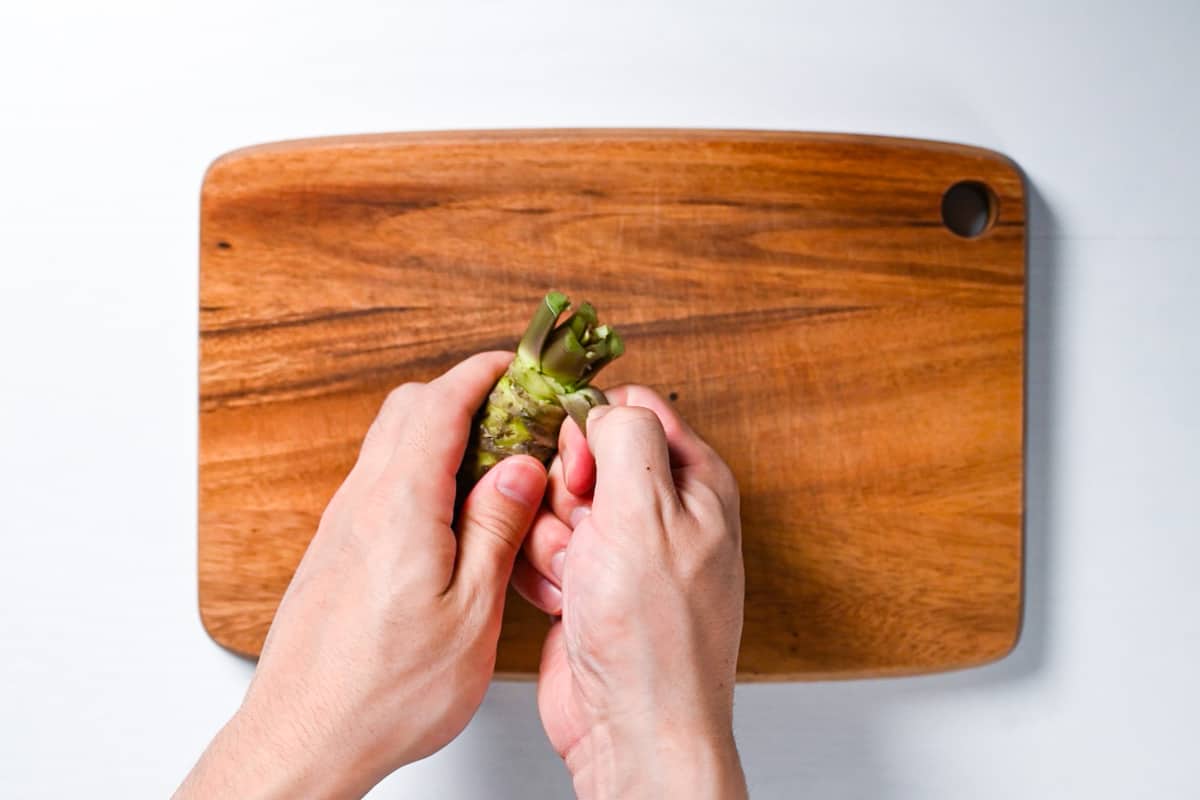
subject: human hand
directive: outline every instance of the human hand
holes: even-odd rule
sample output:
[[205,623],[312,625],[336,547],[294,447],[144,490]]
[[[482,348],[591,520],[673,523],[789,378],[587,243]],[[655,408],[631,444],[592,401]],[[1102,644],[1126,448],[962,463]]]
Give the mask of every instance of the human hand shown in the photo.
[[559,456],[550,469],[549,512],[537,517],[512,578],[519,592],[543,610],[563,617],[550,631],[544,644],[538,689],[539,710],[550,741],[567,763],[580,797],[741,797],[746,791],[732,735],[732,697],[741,630],[744,589],[738,494],[734,477],[719,456],[691,430],[668,403],[646,387],[628,386],[607,393],[613,406],[592,409],[585,438],[569,419],[561,431]]
[[461,510],[457,533],[452,529],[457,471],[467,443],[472,417],[513,356],[507,353],[485,353],[464,361],[429,384],[404,384],[389,396],[363,443],[357,462],[325,510],[318,529],[280,605],[242,707],[214,741],[178,793],[178,797],[358,797],[395,768],[438,751],[464,728],[481,702],[493,672],[505,590],[518,551],[547,485],[545,468],[530,456],[511,457],[495,467],[472,489]]

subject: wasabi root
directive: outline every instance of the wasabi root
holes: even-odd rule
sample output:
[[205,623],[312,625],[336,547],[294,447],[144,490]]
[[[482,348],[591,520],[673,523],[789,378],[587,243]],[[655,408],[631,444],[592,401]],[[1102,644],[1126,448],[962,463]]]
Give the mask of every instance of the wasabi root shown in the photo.
[[583,428],[590,408],[607,403],[603,393],[589,384],[601,369],[623,353],[624,345],[617,332],[607,325],[600,324],[595,309],[585,301],[560,326],[555,324],[571,304],[563,293],[549,292],[539,306],[518,346],[515,358],[493,389],[472,433],[462,467],[463,477],[471,483],[478,481],[491,467],[509,455],[528,454],[548,464],[556,452],[559,428],[568,414]]

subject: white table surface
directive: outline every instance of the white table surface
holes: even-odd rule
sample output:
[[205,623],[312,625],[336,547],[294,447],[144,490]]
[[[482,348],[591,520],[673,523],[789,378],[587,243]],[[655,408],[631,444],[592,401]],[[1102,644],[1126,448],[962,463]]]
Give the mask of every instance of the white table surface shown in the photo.
[[[1026,630],[1016,654],[994,666],[952,675],[872,682],[746,686],[737,691],[737,735],[756,798],[1195,798],[1200,658],[1200,252],[1199,241],[1200,7],[1197,3],[588,3],[154,2],[53,0],[0,5],[0,756],[0,795],[14,798],[166,796],[240,698],[252,667],[214,646],[199,627],[195,593],[197,197],[204,166],[222,151],[253,142],[324,134],[412,129],[559,126],[699,126],[851,131],[943,139],[992,147],[1014,157],[1031,181],[1029,291],[1028,577]],[[403,770],[373,792],[378,798],[544,798],[566,796],[569,783],[539,730],[530,684],[496,684],[467,733],[438,755]]]

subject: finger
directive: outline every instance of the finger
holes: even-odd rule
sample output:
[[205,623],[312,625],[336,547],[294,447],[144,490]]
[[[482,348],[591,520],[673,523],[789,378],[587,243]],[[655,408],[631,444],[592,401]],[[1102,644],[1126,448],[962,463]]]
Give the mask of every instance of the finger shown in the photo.
[[648,387],[630,384],[610,389],[606,394],[614,404],[635,406],[650,409],[660,418],[668,441],[668,447],[677,489],[686,507],[692,496],[714,494],[726,510],[737,511],[737,486],[730,470],[717,452],[694,431],[670,402]]
[[573,528],[579,516],[585,512],[578,510],[590,508],[592,491],[595,479],[595,464],[586,439],[576,423],[568,417],[560,428],[557,454],[548,471],[549,479],[546,496],[548,507],[562,520]]
[[546,482],[545,469],[537,459],[522,455],[507,458],[491,469],[470,492],[463,504],[459,522],[458,559],[451,588],[461,586],[464,591],[500,598],[511,574],[514,561],[541,501]]
[[558,588],[562,588],[562,572],[565,561],[566,549],[572,532],[570,527],[551,512],[544,510],[536,517],[524,542],[522,553],[529,566],[541,576]]
[[560,428],[558,442],[558,457],[561,462],[561,472],[563,487],[572,494],[582,497],[590,495],[594,485],[595,475],[595,465],[585,436],[573,419],[568,416]]
[[594,498],[597,507],[646,509],[655,512],[677,507],[679,502],[671,470],[667,439],[660,418],[652,410],[631,406],[601,406],[592,409],[588,416],[587,433],[588,442],[596,462],[597,477]]
[[617,387],[606,391],[606,396],[613,405],[635,406],[651,410],[658,416],[667,439],[673,467],[688,467],[708,461],[712,455],[711,447],[691,428],[671,403],[649,387],[631,384]]
[[376,479],[393,456],[404,422],[408,420],[417,397],[424,387],[418,383],[405,383],[391,390],[385,399],[365,436],[352,472],[367,479]]
[[407,437],[416,450],[428,458],[422,467],[433,471],[455,473],[458,468],[469,437],[472,419],[512,359],[512,353],[493,351],[478,354],[464,360],[427,385],[424,401],[420,406],[421,419],[412,420],[406,428]]
[[[514,353],[502,351],[487,351],[470,356],[430,382],[429,386],[442,395],[448,398],[453,412],[466,412],[469,416],[473,414],[492,387],[512,361]],[[466,402],[456,402],[454,398],[468,397],[472,395],[478,397],[480,402],[473,404]]]
[[[572,529],[590,509],[592,502],[591,485],[585,494],[581,495],[567,489],[567,469],[564,461],[557,456],[548,470],[549,480],[546,492],[546,505],[553,514]],[[591,465],[590,469],[594,472],[594,461],[585,444],[586,456],[576,456],[577,459],[586,458]]]
[[513,571],[511,582],[516,591],[528,602],[546,614],[557,615],[561,613],[562,603],[562,594],[559,588],[548,580],[532,567],[523,554],[516,561]]
[[399,418],[395,424],[381,424],[372,438],[388,437],[388,431],[394,431],[389,442],[392,448],[387,464],[379,473],[379,483],[395,488],[397,501],[414,502],[439,522],[448,525],[452,515],[456,484],[455,478],[470,434],[472,418],[511,358],[511,354],[488,352],[469,357],[429,384],[413,384],[407,394],[400,397],[391,415]]

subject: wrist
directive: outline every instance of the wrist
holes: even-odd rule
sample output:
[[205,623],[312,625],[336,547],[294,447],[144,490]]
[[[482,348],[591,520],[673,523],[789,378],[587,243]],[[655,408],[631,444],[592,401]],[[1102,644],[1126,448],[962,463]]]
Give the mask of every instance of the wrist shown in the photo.
[[362,796],[377,782],[352,751],[329,745],[314,727],[285,722],[267,725],[264,718],[243,706],[217,735],[177,794],[176,798],[229,798],[252,797],[268,800],[298,797],[327,798],[357,798]]
[[661,725],[652,730],[637,731],[616,726],[598,727],[578,742],[565,756],[566,765],[572,776],[576,793],[581,800],[603,800],[607,798],[676,797],[723,800],[747,797],[744,776],[731,729],[727,726],[715,728],[677,728]]

